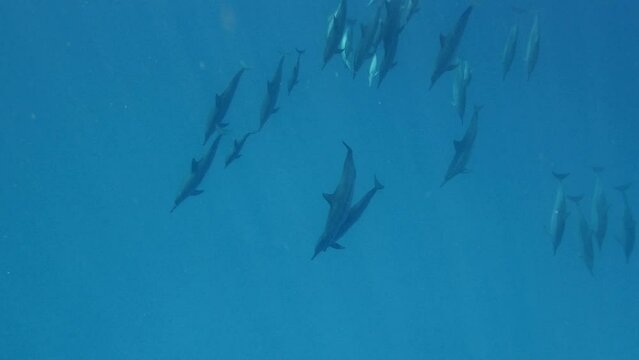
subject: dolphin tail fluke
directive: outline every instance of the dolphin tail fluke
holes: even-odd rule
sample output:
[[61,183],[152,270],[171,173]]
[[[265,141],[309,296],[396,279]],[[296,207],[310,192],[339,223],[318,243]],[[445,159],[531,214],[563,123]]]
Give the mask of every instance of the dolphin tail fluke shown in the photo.
[[375,190],[380,190],[384,189],[384,185],[380,183],[377,177],[375,175],[374,180],[374,186]]
[[346,147],[348,152],[352,152],[352,150],[350,146],[344,141],[342,141],[342,144]]
[[552,173],[555,178],[561,182],[567,177],[569,176],[569,173],[560,173],[553,171]]
[[600,166],[592,166],[592,169],[595,174],[599,174],[603,172],[604,171],[604,167]]
[[251,70],[252,68],[253,67],[249,66],[242,60],[241,62],[240,60],[240,65],[242,70]]
[[297,53],[297,54],[301,56],[302,55],[304,54],[306,50],[305,49],[301,49],[297,48],[295,49]]
[[620,185],[615,187],[615,189],[619,191],[623,194],[630,188],[631,184],[632,183],[625,183],[627,184]]

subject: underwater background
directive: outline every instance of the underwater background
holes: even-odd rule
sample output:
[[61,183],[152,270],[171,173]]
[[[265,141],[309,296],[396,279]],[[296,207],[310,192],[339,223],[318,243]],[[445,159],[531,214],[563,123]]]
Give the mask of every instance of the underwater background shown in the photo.
[[[639,103],[635,94],[639,84],[639,3],[630,0],[608,1],[476,1],[458,53],[469,62],[474,76],[468,91],[467,121],[473,105],[483,105],[470,170],[440,187],[454,148],[465,129],[451,103],[454,73],[446,73],[429,92],[429,78],[439,46],[438,34],[449,32],[469,1],[421,1],[420,10],[401,33],[395,66],[378,89],[367,86],[368,64],[354,80],[337,54],[321,71],[328,16],[337,9],[338,0],[66,1],[0,1],[0,124],[0,359],[639,359],[639,259],[634,255],[627,264],[620,244],[624,204],[614,186],[639,179]],[[554,257],[548,227],[558,184],[551,171],[571,173],[564,183],[568,195],[586,194],[582,206],[588,216],[595,179],[591,166],[603,166],[602,179],[610,205],[609,229],[601,251],[596,249],[593,276],[583,264],[575,210],[571,203],[563,242]],[[345,250],[330,250],[309,261],[326,219],[327,205],[321,194],[332,191],[339,178],[345,152],[342,141],[352,146],[357,173],[355,199],[370,189],[376,175],[385,186],[341,242]],[[202,135],[217,92],[221,92],[243,62],[248,66],[225,120],[230,123],[199,196],[187,199],[174,213],[169,212],[192,161],[203,154]],[[223,162],[237,136],[257,128],[263,93],[283,53],[285,82],[296,59],[295,47],[307,50],[301,59],[300,83],[289,96],[282,88],[276,114],[243,148],[243,157],[225,169]],[[523,57],[534,13],[538,14],[541,39],[538,65],[528,81]],[[510,74],[502,82],[501,55],[510,27],[519,23],[519,45]],[[349,0],[347,17],[367,22],[375,11],[363,0]],[[639,210],[639,189],[631,187],[627,192],[630,205]]]

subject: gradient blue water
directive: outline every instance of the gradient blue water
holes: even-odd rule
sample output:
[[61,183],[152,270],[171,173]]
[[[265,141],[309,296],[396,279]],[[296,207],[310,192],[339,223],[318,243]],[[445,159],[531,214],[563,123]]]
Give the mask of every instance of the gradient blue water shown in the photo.
[[[474,68],[468,103],[484,105],[471,171],[438,188],[453,150],[452,141],[464,133],[451,102],[452,75],[446,73],[431,92],[426,91],[438,45],[438,34],[449,30],[467,2],[427,1],[401,35],[396,66],[378,91],[367,87],[364,70],[354,82],[337,58],[320,72],[326,18],[338,1],[221,1],[28,1],[0,3],[0,120],[0,359],[636,359],[639,355],[639,260],[636,255],[627,266],[615,237],[621,234],[621,199],[611,186],[639,178],[637,133],[639,72],[636,16],[639,6],[634,1],[481,1],[472,14],[460,52]],[[550,170],[572,172],[565,185],[569,193],[592,193],[594,179],[589,166],[602,163],[608,198],[612,201],[609,233],[602,253],[596,252],[594,278],[582,263],[575,215],[569,218],[565,239],[556,257],[546,234],[556,186]],[[356,199],[372,187],[374,174],[386,185],[343,241],[346,251],[327,250],[311,263],[310,256],[324,224],[327,207],[320,194],[335,188],[344,155],[341,139],[353,146],[358,174]],[[201,139],[215,92],[221,91],[243,61],[252,67],[242,81],[227,117],[232,125],[198,197],[188,199],[173,215],[168,212],[189,168],[190,158],[202,154]],[[259,135],[249,140],[240,159],[224,171],[221,159],[231,150],[232,138],[257,127],[261,99],[281,53],[288,53],[285,76],[294,62],[294,47],[308,49],[302,60],[301,83],[289,98],[282,90],[280,109]],[[511,4],[540,11],[541,59],[529,83],[525,79],[523,54],[533,16],[511,12]],[[507,81],[501,82],[500,56],[510,25],[520,23],[519,50]],[[373,15],[365,0],[350,1],[349,10],[358,19]],[[639,188],[629,190],[631,204],[639,210]]]

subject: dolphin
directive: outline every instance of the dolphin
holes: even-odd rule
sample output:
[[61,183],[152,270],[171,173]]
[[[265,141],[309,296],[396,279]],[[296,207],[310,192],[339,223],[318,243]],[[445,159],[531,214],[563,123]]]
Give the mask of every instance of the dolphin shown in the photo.
[[347,154],[343,166],[341,178],[335,190],[332,194],[325,193],[323,196],[329,204],[329,211],[324,230],[315,247],[314,254],[311,260],[315,258],[320,252],[326,251],[328,247],[339,249],[344,248],[336,242],[336,236],[339,232],[341,226],[348,216],[352,200],[356,175],[352,149],[345,143],[343,143],[347,150]]
[[293,68],[291,76],[288,82],[288,92],[289,96],[294,87],[300,81],[298,81],[300,65],[300,61],[301,57],[305,52],[305,50],[296,49],[297,54],[298,54],[296,63]]
[[453,158],[450,163],[444,179],[440,186],[442,187],[456,175],[468,172],[466,166],[470,158],[477,133],[478,125],[478,114],[482,107],[480,106],[474,106],[474,112],[469,125],[462,139],[454,141],[455,153]]
[[335,243],[357,222],[369,204],[376,192],[385,188],[378,180],[376,176],[374,179],[374,184],[373,188],[366,193],[356,204],[351,207],[346,218],[339,228],[338,232],[335,236]]
[[529,39],[527,47],[526,57],[527,75],[529,80],[538,60],[540,36],[539,33],[539,20],[538,15],[535,15],[534,21],[529,35]]
[[629,260],[634,248],[636,232],[635,228],[636,224],[630,206],[628,198],[626,193],[629,188],[631,184],[630,183],[615,187],[621,194],[624,202],[623,227],[623,237],[619,241],[623,248],[627,264]]
[[328,21],[327,37],[323,55],[323,63],[322,68],[323,70],[335,53],[339,53],[343,50],[339,47],[344,33],[347,21],[347,0],[341,0],[335,12],[329,16]]
[[359,43],[353,55],[352,69],[353,73],[353,78],[355,78],[357,73],[366,60],[372,57],[375,54],[380,38],[382,24],[381,15],[382,7],[379,7],[374,18],[370,24],[366,25],[362,24],[360,25],[361,35]]
[[558,248],[562,241],[566,220],[569,215],[566,209],[566,198],[563,186],[563,180],[570,174],[564,173],[559,173],[553,172],[553,176],[559,181],[550,223],[550,233],[553,245],[553,253],[556,254]]
[[396,66],[395,56],[396,56],[399,40],[399,36],[403,29],[403,25],[401,23],[401,4],[399,0],[386,0],[385,4],[386,10],[386,19],[384,23],[383,35],[382,39],[384,48],[384,54],[381,62],[379,66],[379,76],[377,87],[379,88],[389,71]]
[[219,134],[214,141],[207,152],[200,160],[192,159],[191,166],[191,171],[189,176],[181,191],[177,196],[174,202],[174,205],[171,210],[172,213],[184,200],[190,196],[196,196],[202,193],[204,191],[197,188],[203,180],[209,169],[217,151],[222,135],[223,134]]
[[506,76],[510,69],[516,52],[518,40],[518,25],[514,25],[510,30],[502,55],[502,81],[505,80]]
[[598,248],[601,250],[604,239],[607,231],[608,223],[608,213],[610,206],[607,201],[606,196],[604,192],[601,178],[601,174],[603,171],[603,167],[592,167],[596,175],[596,179],[592,202],[591,213],[591,223],[593,224],[594,236],[597,241]]
[[431,76],[430,90],[434,86],[435,82],[446,72],[451,70],[458,66],[453,62],[462,38],[470,15],[473,9],[473,5],[469,5],[459,18],[453,30],[447,35],[440,34],[440,49],[436,58],[434,69]]
[[341,39],[339,47],[341,51],[341,57],[348,70],[352,71],[353,46],[353,26],[351,21],[347,20],[347,24]]
[[270,116],[278,111],[279,109],[276,105],[278,98],[281,84],[283,64],[285,57],[284,54],[280,60],[276,71],[272,79],[267,82],[267,92],[263,100],[261,108],[260,117],[260,123],[259,130],[261,130],[268,120]]
[[377,59],[377,55],[374,55],[369,68],[369,75],[368,79],[369,87],[371,87],[375,78],[377,78],[379,74],[379,63]]
[[244,135],[241,139],[236,139],[234,140],[234,144],[232,152],[228,155],[225,161],[225,169],[229,165],[234,161],[238,159],[242,156],[241,151],[248,137],[256,133],[254,130],[253,132],[249,132]]
[[211,135],[215,132],[217,128],[224,128],[229,124],[222,122],[230,106],[243,73],[248,69],[246,66],[242,65],[241,69],[236,73],[224,91],[220,94],[216,94],[215,99],[215,107],[208,119],[206,126],[204,138],[204,143],[205,145]]
[[421,10],[419,6],[419,0],[408,0],[405,6],[406,18],[405,22],[408,23],[415,14]]
[[472,74],[469,66],[467,61],[461,61],[457,69],[457,75],[453,84],[453,100],[452,104],[457,110],[457,112],[463,124],[466,106],[466,98],[467,88],[470,83],[472,78]]
[[593,271],[594,259],[594,252],[592,239],[593,233],[582,211],[579,203],[583,198],[583,194],[578,196],[568,196],[568,199],[572,201],[577,209],[579,216],[579,233],[582,243],[582,249],[583,253],[582,256],[583,260],[591,275],[594,275]]

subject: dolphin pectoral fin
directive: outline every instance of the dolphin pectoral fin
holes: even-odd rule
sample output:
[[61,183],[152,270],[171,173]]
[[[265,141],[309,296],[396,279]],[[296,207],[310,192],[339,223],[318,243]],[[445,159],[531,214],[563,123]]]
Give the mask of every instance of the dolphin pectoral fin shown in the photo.
[[194,158],[193,157],[191,164],[191,172],[195,172],[197,169],[198,165],[198,161]]
[[459,63],[454,63],[456,64],[451,64],[447,66],[445,70],[446,72],[451,71],[455,69],[459,66]]
[[331,248],[339,250],[345,249],[346,248],[341,245],[337,243],[332,243],[330,246]]
[[446,39],[445,35],[444,35],[440,33],[439,38],[440,42],[440,46],[442,49],[445,45],[446,41]]
[[333,194],[324,193],[323,196],[326,201],[330,204],[332,203],[333,199]]
[[195,189],[197,190],[192,190],[194,191],[190,194],[193,196],[196,196],[201,194],[205,191],[201,190]]

